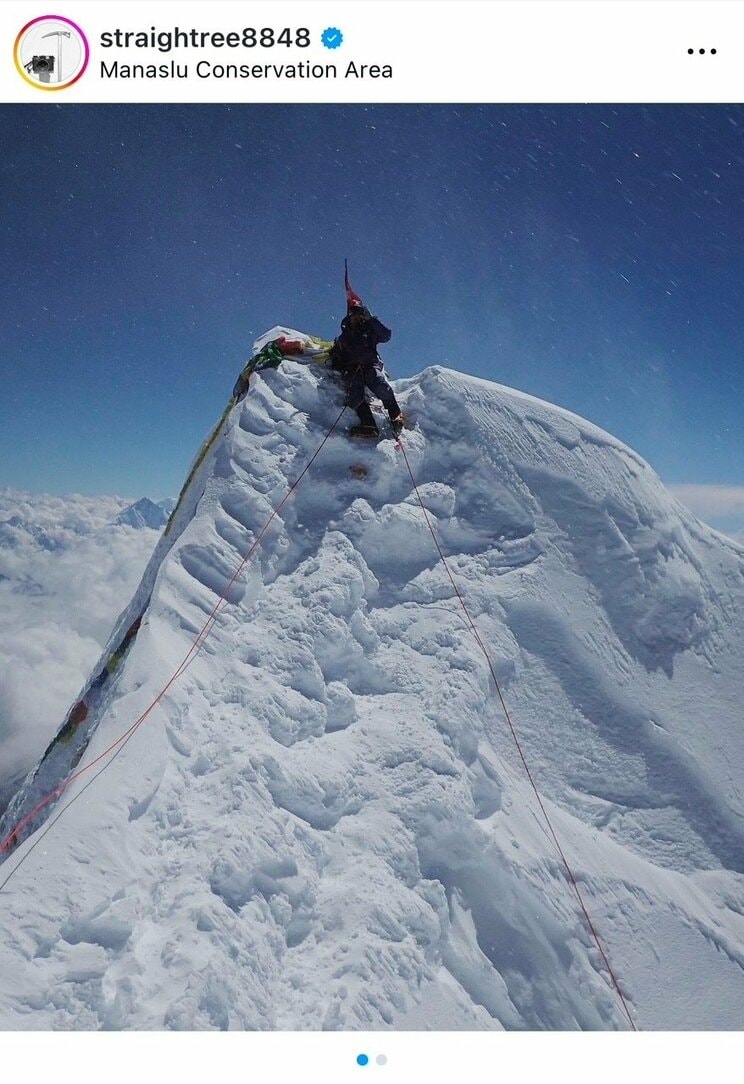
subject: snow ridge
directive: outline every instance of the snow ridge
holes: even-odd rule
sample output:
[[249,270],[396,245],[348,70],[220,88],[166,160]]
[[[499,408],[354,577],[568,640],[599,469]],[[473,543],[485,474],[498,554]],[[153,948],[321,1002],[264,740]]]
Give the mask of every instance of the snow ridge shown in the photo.
[[[439,559],[394,441],[359,447],[340,433],[330,440],[235,585],[201,653],[102,777],[73,804],[0,895],[0,920],[16,935],[0,944],[0,1025],[9,1028],[326,1028],[620,1029],[628,1026],[543,825],[492,689],[489,674]],[[737,1028],[744,998],[744,746],[739,632],[744,616],[744,550],[704,527],[671,496],[637,454],[581,418],[509,389],[435,366],[395,387],[417,427],[403,436],[421,494],[492,659],[537,782],[638,1024],[644,1028]],[[112,648],[140,612],[143,623],[86,734],[85,764],[128,728],[183,658],[238,563],[331,425],[342,401],[335,376],[320,367],[289,361],[255,378],[198,473],[110,642]],[[26,853],[33,836],[12,853],[0,877]],[[62,805],[82,791],[84,778],[65,794]]]

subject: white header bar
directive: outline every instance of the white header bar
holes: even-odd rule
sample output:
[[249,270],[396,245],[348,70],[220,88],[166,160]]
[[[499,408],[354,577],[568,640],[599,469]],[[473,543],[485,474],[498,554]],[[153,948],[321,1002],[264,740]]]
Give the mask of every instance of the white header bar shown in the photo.
[[[36,3],[4,2],[0,6],[0,99],[7,102],[276,102],[464,103],[493,102],[736,102],[744,100],[744,5],[736,0],[410,0],[363,0],[247,3],[227,0],[209,2],[64,0],[40,0]],[[43,17],[59,17],[64,21],[47,23]]]

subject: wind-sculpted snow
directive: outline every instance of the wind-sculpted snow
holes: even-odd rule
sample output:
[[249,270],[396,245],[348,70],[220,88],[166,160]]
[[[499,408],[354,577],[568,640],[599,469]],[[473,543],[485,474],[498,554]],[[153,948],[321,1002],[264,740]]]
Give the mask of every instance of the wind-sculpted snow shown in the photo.
[[[566,879],[513,743],[484,661],[435,548],[400,451],[390,438],[372,446],[352,443],[339,429],[269,528],[199,654],[99,780],[75,782],[0,869],[0,880],[29,854],[0,895],[0,1023],[8,1029],[622,1029],[628,1023]],[[500,386],[434,366],[395,387],[415,426],[403,438],[423,501],[489,652],[535,779],[637,1024],[642,1028],[739,1028],[744,997],[744,745],[740,638],[744,617],[744,550],[703,526],[669,495],[639,456],[579,417]],[[144,607],[144,620],[104,700],[90,715],[81,767],[98,755],[144,711],[182,661],[244,554],[332,425],[342,398],[335,376],[325,369],[289,361],[256,377],[196,476],[109,644],[114,645]]]

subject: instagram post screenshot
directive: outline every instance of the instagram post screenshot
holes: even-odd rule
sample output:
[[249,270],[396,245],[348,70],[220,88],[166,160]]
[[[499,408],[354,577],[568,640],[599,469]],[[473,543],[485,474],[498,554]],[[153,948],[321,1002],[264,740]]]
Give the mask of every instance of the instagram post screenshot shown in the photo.
[[0,1062],[4,1079],[291,1081],[700,1081],[707,1073],[737,1080],[744,1062],[744,11],[741,0],[277,0],[273,1],[7,0],[0,7]]

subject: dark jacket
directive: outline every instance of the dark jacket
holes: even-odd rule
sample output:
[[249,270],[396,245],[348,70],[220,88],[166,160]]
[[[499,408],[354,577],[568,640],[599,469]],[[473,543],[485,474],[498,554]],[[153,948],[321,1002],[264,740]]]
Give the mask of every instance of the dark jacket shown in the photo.
[[366,309],[361,309],[348,314],[341,323],[341,333],[334,342],[331,352],[332,367],[342,372],[361,367],[366,368],[374,366],[379,360],[377,346],[390,340],[392,332]]

